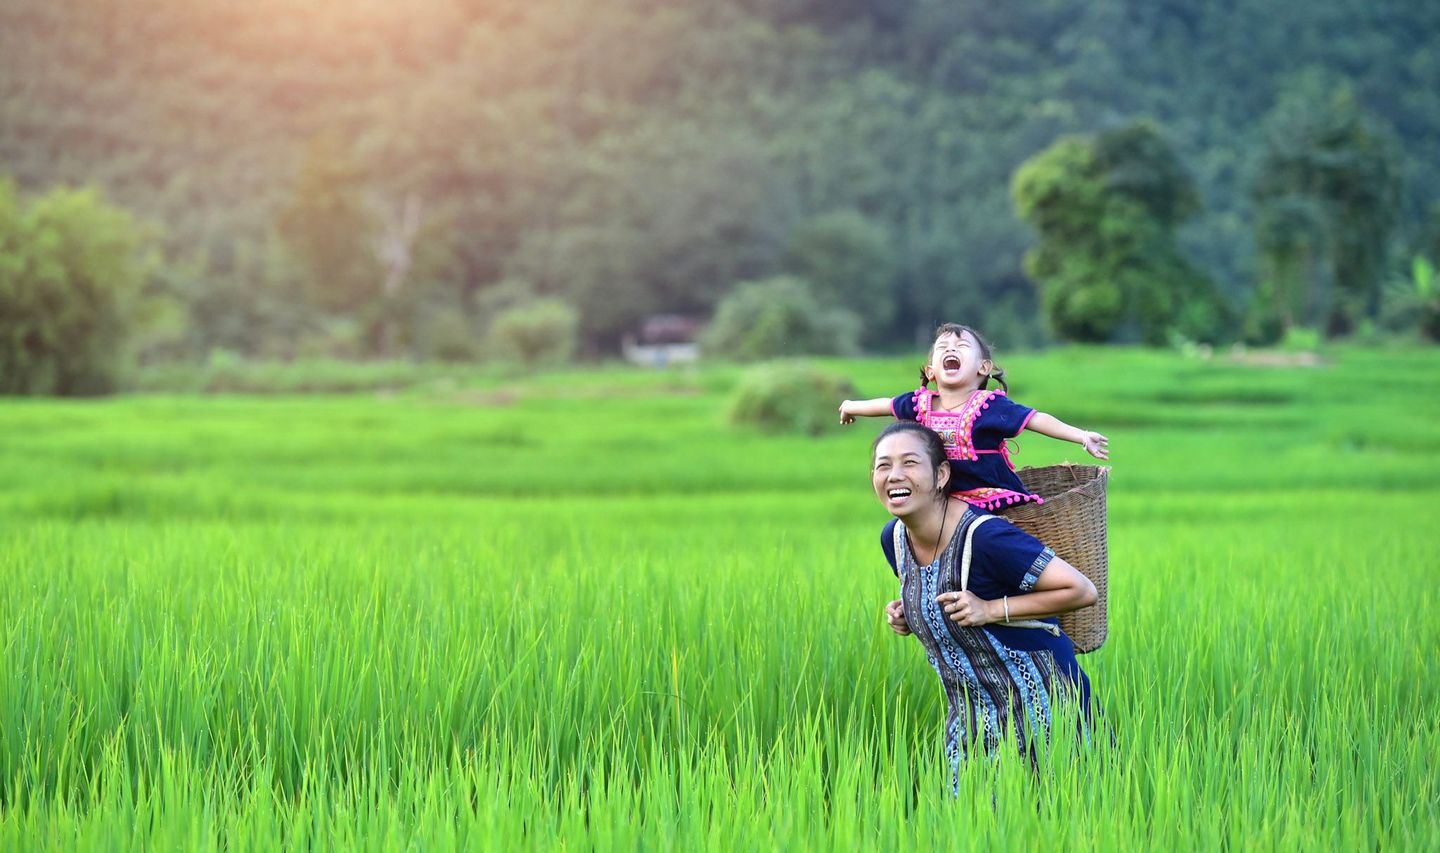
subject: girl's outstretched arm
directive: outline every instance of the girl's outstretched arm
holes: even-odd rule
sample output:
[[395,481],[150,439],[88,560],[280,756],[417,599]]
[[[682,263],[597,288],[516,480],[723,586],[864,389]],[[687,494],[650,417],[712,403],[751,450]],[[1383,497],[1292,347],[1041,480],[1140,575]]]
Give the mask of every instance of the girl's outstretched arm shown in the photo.
[[891,398],[876,398],[867,400],[844,400],[839,408],[841,424],[849,424],[854,422],[856,417],[883,417],[893,415]]
[[1046,413],[1036,412],[1029,420],[1025,428],[1050,437],[1081,444],[1090,455],[1102,460],[1108,459],[1108,438],[1097,432],[1082,430],[1069,425]]

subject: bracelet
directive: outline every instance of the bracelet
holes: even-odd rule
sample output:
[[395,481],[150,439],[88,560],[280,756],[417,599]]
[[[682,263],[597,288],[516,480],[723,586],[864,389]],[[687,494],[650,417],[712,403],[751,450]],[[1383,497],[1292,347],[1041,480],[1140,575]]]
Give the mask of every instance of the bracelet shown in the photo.
[[1006,624],[1009,624],[1010,618],[1008,607],[1008,596],[1002,596],[1002,603],[1004,607],[1004,620]]

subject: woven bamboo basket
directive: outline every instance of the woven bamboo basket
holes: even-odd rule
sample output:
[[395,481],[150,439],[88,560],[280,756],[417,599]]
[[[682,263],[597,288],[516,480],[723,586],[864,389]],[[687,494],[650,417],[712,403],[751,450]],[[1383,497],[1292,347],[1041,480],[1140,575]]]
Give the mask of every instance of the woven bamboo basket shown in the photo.
[[1097,604],[1059,616],[1060,625],[1081,654],[1099,649],[1107,637],[1108,563],[1106,494],[1109,471],[1107,467],[1064,463],[1050,466],[1021,468],[1017,473],[1027,490],[1044,498],[1044,504],[1025,504],[1010,508],[1002,513],[1005,518],[1043,542],[1092,581],[1098,593]]

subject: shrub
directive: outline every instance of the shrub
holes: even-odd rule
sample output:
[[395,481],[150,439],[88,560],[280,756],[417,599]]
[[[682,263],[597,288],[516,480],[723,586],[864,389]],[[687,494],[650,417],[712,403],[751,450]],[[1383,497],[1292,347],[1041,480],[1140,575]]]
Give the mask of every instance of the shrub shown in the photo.
[[11,182],[0,180],[0,393],[80,395],[113,391],[132,360],[133,335],[149,313],[144,290],[150,268],[140,231],[127,212],[103,203],[94,192],[56,189],[25,207]]
[[720,303],[713,320],[702,336],[701,345],[706,352],[743,361],[750,361],[798,355],[843,355],[857,352],[861,321],[852,313],[844,309],[822,306],[805,280],[790,276],[781,276],[759,281],[741,283]]
[[498,357],[515,361],[531,368],[563,362],[574,356],[579,317],[575,309],[559,299],[539,299],[507,309],[496,315],[491,325],[489,337],[492,348]]
[[1410,278],[1395,278],[1387,287],[1380,320],[1387,331],[1406,333],[1418,332],[1423,340],[1440,344],[1440,278],[1430,260],[1421,254],[1412,258]]
[[838,425],[838,406],[841,401],[855,395],[854,387],[848,378],[803,362],[771,362],[753,368],[743,376],[732,399],[729,414],[731,422],[736,425],[757,427],[770,432],[793,432],[815,435]]

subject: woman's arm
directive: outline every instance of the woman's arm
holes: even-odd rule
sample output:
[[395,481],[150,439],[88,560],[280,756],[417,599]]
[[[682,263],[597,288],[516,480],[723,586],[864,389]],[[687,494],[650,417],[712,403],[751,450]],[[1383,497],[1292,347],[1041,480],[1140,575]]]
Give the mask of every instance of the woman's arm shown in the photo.
[[1090,455],[1103,460],[1108,458],[1108,438],[1097,432],[1081,430],[1066,423],[1046,413],[1036,411],[1025,425],[1026,429],[1054,438],[1081,444]]
[[844,400],[839,408],[841,424],[849,424],[854,422],[856,417],[883,417],[892,415],[892,400],[888,398],[876,398],[867,400]]
[[980,599],[968,590],[943,593],[936,597],[949,619],[962,625],[975,626],[1005,622],[1007,606],[1009,621],[1050,617],[1092,605],[1099,599],[1093,583],[1075,568],[1059,557],[1054,557],[1046,566],[1035,583],[1034,591],[993,600]]

